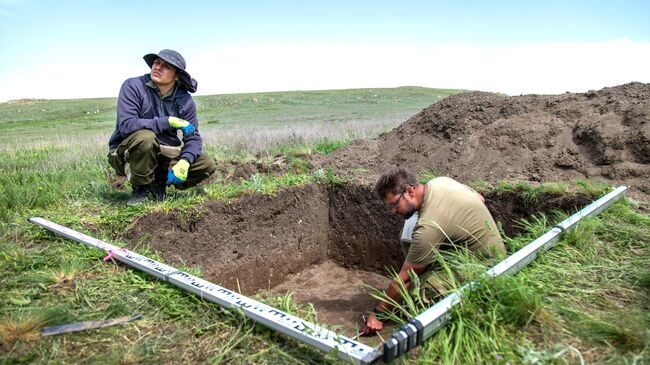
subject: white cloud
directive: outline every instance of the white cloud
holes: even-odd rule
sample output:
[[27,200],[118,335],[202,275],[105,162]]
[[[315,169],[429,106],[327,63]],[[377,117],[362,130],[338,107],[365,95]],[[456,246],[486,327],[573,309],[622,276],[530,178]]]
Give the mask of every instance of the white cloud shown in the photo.
[[[511,47],[486,47],[464,44],[450,43],[429,47],[370,46],[358,47],[321,44],[302,47],[298,45],[268,45],[195,51],[185,54],[188,61],[188,70],[199,82],[199,95],[223,93],[377,87],[392,87],[408,85],[444,88],[458,88],[502,92],[514,95],[531,93],[542,94],[558,94],[566,91],[579,92],[635,81],[650,82],[650,43],[622,39],[605,42],[581,43],[553,43]],[[126,78],[145,73],[140,60],[125,60],[104,65],[90,62],[82,58],[70,57],[66,60],[79,59],[85,63],[77,65],[48,65],[48,70],[36,70],[24,75],[11,74],[11,79],[1,82],[0,101],[25,97],[46,98],[115,97],[121,84]]]
[[589,43],[554,43],[505,48],[496,48],[450,43],[428,48],[419,47],[351,47],[321,46],[299,47],[274,46],[222,49],[203,56],[193,62],[201,87],[202,94],[253,91],[373,87],[391,87],[407,85],[448,88],[460,88],[500,92],[511,94],[530,93],[546,94],[550,93],[579,92],[635,81],[650,82],[650,43],[636,43],[626,39],[607,42]]
[[589,43],[553,43],[507,48],[485,48],[462,45],[443,45],[439,50],[443,57],[436,63],[441,68],[452,72],[442,74],[438,81],[443,84],[456,85],[457,87],[518,94],[523,93],[552,94],[562,93],[566,91],[579,92],[635,81],[650,82],[650,70],[647,66],[650,59],[650,43],[636,43],[626,39],[607,42]]
[[[24,74],[11,73],[8,80],[2,82],[3,86],[0,92],[0,101],[23,98],[36,98],[59,99],[107,97],[116,97],[122,83],[129,75],[124,73],[124,69],[111,64],[98,62],[87,62],[76,64],[55,63],[55,60],[47,63],[47,68],[35,68]],[[142,73],[146,72],[146,65]]]

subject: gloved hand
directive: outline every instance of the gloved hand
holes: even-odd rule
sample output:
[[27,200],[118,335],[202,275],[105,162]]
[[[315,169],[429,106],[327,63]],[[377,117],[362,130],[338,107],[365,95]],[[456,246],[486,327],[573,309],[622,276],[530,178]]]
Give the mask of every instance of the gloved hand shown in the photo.
[[184,159],[181,159],[169,170],[166,184],[169,185],[174,184],[178,184],[184,182],[187,178],[190,165],[188,161]]
[[175,117],[172,116],[168,118],[168,120],[170,127],[183,130],[183,135],[185,136],[189,136],[193,134],[194,134],[195,130],[194,126],[192,124],[185,120]]

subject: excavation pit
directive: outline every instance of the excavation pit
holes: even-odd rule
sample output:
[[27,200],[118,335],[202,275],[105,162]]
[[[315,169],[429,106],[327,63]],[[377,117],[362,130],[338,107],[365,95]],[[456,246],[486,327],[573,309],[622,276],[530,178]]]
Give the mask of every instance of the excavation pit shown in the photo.
[[[175,266],[181,263],[202,268],[202,278],[247,295],[283,295],[290,292],[299,303],[312,303],[318,314],[318,322],[351,336],[362,323],[360,314],[372,308],[376,301],[370,296],[368,287],[385,288],[389,281],[387,277],[389,269],[399,270],[403,259],[397,238],[403,222],[401,218],[390,213],[383,203],[374,197],[370,187],[357,184],[334,186],[313,184],[281,190],[276,196],[252,194],[228,202],[211,201],[191,212],[154,213],[140,218],[126,236],[132,242],[147,243],[160,253],[166,263]],[[538,213],[547,213],[554,210],[574,212],[590,202],[591,196],[572,194],[539,196],[534,205],[520,193],[514,191],[485,193],[486,203],[497,221],[501,222],[507,235],[517,234],[516,220]]]

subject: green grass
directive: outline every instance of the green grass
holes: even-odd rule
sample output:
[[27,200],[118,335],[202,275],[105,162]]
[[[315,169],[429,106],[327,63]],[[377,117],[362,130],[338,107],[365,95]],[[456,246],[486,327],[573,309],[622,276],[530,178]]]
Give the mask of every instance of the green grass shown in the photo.
[[[101,260],[103,253],[44,231],[25,220],[38,215],[116,245],[124,245],[124,234],[138,217],[156,211],[173,211],[186,215],[209,199],[234,199],[246,194],[274,194],[283,187],[315,183],[343,185],[347,179],[328,170],[309,171],[306,156],[317,153],[326,154],[349,143],[354,137],[375,136],[452,91],[412,88],[300,92],[206,96],[196,98],[208,151],[221,163],[285,164],[282,174],[257,174],[239,181],[216,180],[206,186],[203,194],[172,191],[169,201],[126,208],[127,190],[112,189],[108,182],[111,172],[106,163],[106,141],[113,127],[115,99],[36,101],[31,104],[0,104],[0,328],[0,363],[268,363],[338,363],[333,354],[324,354],[246,319],[237,310],[226,310],[128,267]],[[586,221],[564,236],[564,240],[514,277],[485,281],[455,310],[449,324],[409,356],[414,363],[566,364],[593,363],[630,364],[650,363],[650,218],[640,205],[630,200],[619,202],[595,218]],[[439,261],[446,281],[452,289],[478,277],[492,262],[480,261],[465,252],[441,254]],[[533,186],[521,183],[503,183],[495,189],[519,191],[530,201],[574,189],[601,196],[609,187],[581,180],[574,184],[559,182]],[[87,320],[98,320],[143,313],[144,319],[124,325],[58,336],[40,337],[43,326]],[[527,233],[507,240],[511,252],[524,246],[564,217],[540,217],[519,222]],[[313,322],[318,317],[313,307],[287,296],[257,299]],[[428,305],[415,289],[394,320],[405,320],[405,313],[416,314]],[[131,249],[155,259],[162,259],[146,245],[137,242]],[[199,267],[178,267],[200,276]],[[490,187],[483,181],[474,185],[482,190]],[[438,176],[435,171],[428,171],[426,177]]]

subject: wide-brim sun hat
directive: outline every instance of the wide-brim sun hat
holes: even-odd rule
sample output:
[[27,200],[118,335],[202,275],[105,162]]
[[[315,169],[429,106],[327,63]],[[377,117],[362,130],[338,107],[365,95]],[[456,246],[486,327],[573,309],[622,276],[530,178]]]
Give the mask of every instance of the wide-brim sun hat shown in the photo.
[[162,59],[166,62],[176,67],[179,76],[178,80],[180,87],[192,93],[196,92],[198,84],[196,80],[191,77],[189,73],[185,69],[187,64],[181,54],[173,50],[167,49],[163,49],[157,54],[152,53],[146,54],[143,58],[149,67],[152,68],[155,61],[158,58]]

